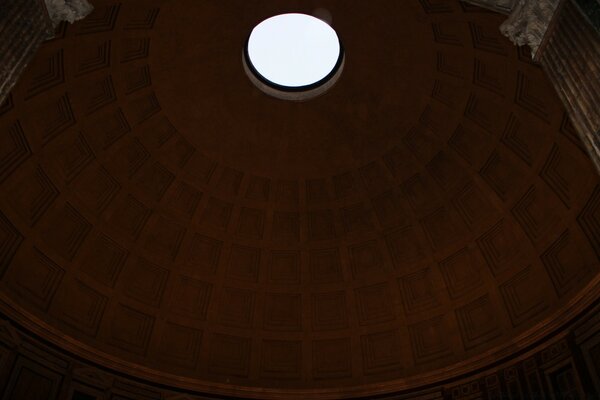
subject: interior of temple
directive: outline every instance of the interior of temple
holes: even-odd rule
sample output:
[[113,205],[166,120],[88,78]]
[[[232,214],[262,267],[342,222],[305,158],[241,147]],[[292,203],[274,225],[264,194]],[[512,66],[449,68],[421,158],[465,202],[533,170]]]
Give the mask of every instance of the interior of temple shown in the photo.
[[[121,0],[93,0],[94,12],[73,24],[60,22],[53,37],[43,42],[0,107],[0,387],[5,399],[323,399],[346,398],[425,399],[585,399],[600,395],[600,176],[550,74],[527,46],[516,46],[498,30],[508,16],[458,0],[288,0]],[[292,12],[311,14],[326,9],[345,52],[344,68],[328,90],[304,102],[272,97],[254,84],[244,69],[243,48],[254,26],[269,16]]]

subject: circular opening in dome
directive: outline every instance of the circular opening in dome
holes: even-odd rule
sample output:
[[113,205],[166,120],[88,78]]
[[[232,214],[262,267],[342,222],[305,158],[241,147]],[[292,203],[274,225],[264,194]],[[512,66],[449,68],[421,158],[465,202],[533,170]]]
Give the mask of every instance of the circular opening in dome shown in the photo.
[[340,75],[344,60],[344,52],[336,32],[329,24],[318,18],[304,14],[292,13],[278,15],[264,20],[253,29],[246,43],[244,54],[244,67],[249,77],[258,88],[267,93],[276,97],[291,100],[302,100],[320,95],[332,86]]

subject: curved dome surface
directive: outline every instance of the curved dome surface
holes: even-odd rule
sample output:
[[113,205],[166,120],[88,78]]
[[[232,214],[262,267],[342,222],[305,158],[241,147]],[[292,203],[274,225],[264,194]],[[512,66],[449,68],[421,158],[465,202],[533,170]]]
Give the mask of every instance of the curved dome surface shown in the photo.
[[[600,249],[600,182],[542,69],[528,60],[527,49],[517,49],[497,31],[503,17],[456,1],[410,0],[294,2],[285,6],[274,0],[243,1],[151,0],[129,1],[97,0],[91,17],[60,30],[57,38],[45,43],[8,100],[0,108],[0,210],[1,305],[3,312],[41,336],[100,365],[163,384],[206,392],[265,398],[296,394],[300,398],[363,395],[411,389],[475,370],[526,347],[550,329],[557,329],[597,286]],[[317,6],[329,9],[348,58],[337,85],[321,97],[302,103],[281,101],[262,94],[246,77],[240,57],[250,29],[269,16],[289,12],[311,13]]]

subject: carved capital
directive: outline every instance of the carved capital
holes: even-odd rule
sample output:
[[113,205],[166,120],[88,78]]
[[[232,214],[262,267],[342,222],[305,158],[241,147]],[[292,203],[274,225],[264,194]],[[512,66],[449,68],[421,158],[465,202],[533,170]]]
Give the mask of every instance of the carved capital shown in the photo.
[[70,23],[83,19],[93,11],[94,7],[86,0],[45,0],[46,6],[50,17],[55,27],[62,21],[67,21]]
[[557,8],[560,0],[518,0],[512,10],[508,18],[500,27],[501,32],[511,40],[515,44],[519,46],[528,45],[532,50],[532,57],[536,54]]

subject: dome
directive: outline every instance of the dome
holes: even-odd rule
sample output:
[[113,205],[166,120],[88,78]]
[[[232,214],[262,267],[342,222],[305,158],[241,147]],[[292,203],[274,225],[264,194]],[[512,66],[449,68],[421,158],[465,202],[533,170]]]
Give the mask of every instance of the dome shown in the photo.
[[[0,111],[0,130],[4,133],[0,150],[0,244],[2,313],[25,329],[75,357],[87,359],[97,367],[175,390],[250,398],[322,398],[368,396],[414,390],[471,374],[526,350],[590,305],[597,292],[600,250],[600,181],[545,73],[522,48],[515,47],[497,30],[504,17],[455,0],[305,1],[280,1],[96,0],[94,14],[70,26],[62,25],[56,38],[45,42]],[[344,72],[326,93],[301,103],[267,96],[247,78],[241,57],[248,35],[257,24],[275,14],[313,12],[325,7],[345,50]]]

